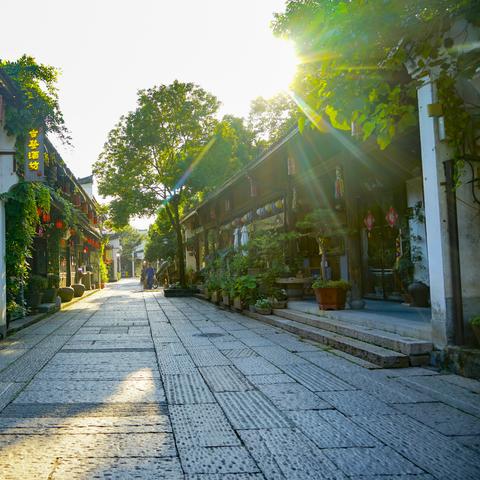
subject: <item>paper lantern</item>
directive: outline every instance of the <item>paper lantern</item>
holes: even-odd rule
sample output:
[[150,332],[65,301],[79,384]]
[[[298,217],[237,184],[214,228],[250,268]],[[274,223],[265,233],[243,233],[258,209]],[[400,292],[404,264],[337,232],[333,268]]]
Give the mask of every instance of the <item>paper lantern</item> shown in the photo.
[[375,223],[375,219],[373,213],[372,215],[371,211],[368,211],[367,215],[364,219],[364,224],[368,231],[369,233],[373,228]]
[[61,219],[57,219],[55,223],[55,227],[58,229],[62,229],[64,226],[64,224],[62,220]]
[[391,206],[386,215],[385,218],[390,227],[392,228],[396,225],[399,216],[395,209]]

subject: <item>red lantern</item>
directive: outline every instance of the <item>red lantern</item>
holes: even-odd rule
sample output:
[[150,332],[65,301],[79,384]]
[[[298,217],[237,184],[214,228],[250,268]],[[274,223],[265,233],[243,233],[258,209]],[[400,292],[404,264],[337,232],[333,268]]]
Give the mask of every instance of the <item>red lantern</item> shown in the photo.
[[51,218],[49,213],[45,212],[43,212],[42,217],[43,224],[44,223],[49,223]]
[[58,229],[62,229],[64,226],[63,221],[59,219],[55,222],[55,227]]
[[40,217],[42,215],[42,211],[40,207],[37,207],[37,215]]
[[60,238],[60,243],[59,241],[61,247],[63,248],[66,247],[66,240],[62,238],[61,240]]
[[373,228],[375,223],[375,219],[371,211],[368,211],[367,215],[364,219],[364,223],[369,233]]
[[385,218],[390,227],[393,229],[396,224],[399,216],[395,209],[391,206],[387,213]]

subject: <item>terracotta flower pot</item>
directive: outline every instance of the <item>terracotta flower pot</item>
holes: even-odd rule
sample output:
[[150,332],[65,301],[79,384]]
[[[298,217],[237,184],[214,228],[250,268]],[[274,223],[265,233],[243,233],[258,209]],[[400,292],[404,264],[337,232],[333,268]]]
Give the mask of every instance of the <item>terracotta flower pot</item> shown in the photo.
[[346,298],[346,290],[342,288],[315,288],[314,291],[317,301],[321,310],[342,310],[345,308]]

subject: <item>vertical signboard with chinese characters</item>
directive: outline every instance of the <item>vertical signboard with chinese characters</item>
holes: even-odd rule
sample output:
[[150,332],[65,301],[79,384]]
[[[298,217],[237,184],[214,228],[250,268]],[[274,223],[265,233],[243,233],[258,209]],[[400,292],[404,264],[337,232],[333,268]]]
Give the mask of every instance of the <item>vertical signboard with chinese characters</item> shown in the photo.
[[40,126],[39,128],[34,128],[28,131],[26,143],[25,158],[25,175],[24,177],[25,181],[44,181],[44,157],[45,153],[44,138],[44,134],[43,130]]

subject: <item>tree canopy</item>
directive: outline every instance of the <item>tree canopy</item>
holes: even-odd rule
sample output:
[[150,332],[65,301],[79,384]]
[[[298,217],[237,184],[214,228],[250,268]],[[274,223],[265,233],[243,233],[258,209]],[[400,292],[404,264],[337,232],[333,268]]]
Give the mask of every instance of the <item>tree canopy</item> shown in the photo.
[[21,146],[27,131],[39,125],[45,126],[46,131],[57,135],[63,142],[70,143],[70,137],[59,104],[57,85],[59,72],[56,68],[48,65],[37,63],[32,56],[24,55],[15,61],[0,60],[0,68],[7,76],[20,93],[19,105],[7,105],[6,112],[6,131],[18,137],[18,145]]
[[175,81],[170,85],[163,85],[139,91],[137,108],[124,116],[110,133],[101,156],[94,166],[94,171],[97,176],[100,194],[113,197],[112,206],[113,221],[118,224],[125,224],[132,215],[155,215],[160,208],[164,209],[177,238],[180,281],[184,284],[184,254],[180,220],[182,212],[191,202],[198,190],[199,183],[192,174],[215,142],[214,137],[218,122],[215,116],[220,104],[215,97],[196,85]]
[[[479,23],[479,3],[472,0],[385,0],[378,2],[367,0],[289,0],[283,13],[276,14],[272,25],[275,34],[294,41],[302,63],[294,84],[295,98],[304,114],[300,123],[301,128],[306,117],[318,126],[320,117],[325,116],[336,129],[350,130],[353,122],[364,140],[374,135],[380,148],[386,148],[395,136],[416,123],[416,87],[424,74],[436,69],[441,77],[455,77],[459,74],[472,74],[473,61],[467,69],[465,60],[473,55],[478,58],[478,51],[467,51],[460,46],[463,36],[453,39],[448,36],[455,19],[462,15],[472,22]],[[457,109],[455,121],[450,122],[450,139],[457,133],[451,129],[465,129],[465,116]],[[451,97],[454,92],[450,91],[445,97]],[[408,61],[411,67],[407,72]]]
[[298,111],[297,106],[291,97],[285,93],[279,93],[268,99],[262,97],[258,97],[251,102],[250,110],[248,120],[248,127],[254,136],[255,143],[260,148],[267,148],[287,134],[292,127],[297,123]]

